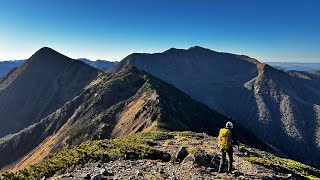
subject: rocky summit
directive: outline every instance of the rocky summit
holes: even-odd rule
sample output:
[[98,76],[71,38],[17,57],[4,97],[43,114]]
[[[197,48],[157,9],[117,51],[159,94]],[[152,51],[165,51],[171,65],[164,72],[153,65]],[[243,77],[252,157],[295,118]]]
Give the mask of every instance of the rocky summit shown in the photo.
[[[309,166],[288,159],[280,158],[268,153],[240,144],[239,148],[234,147],[234,168],[231,173],[218,173],[220,154],[217,148],[217,143],[216,138],[203,133],[183,132],[166,132],[152,131],[123,137],[112,140],[103,140],[83,143],[71,149],[54,154],[47,159],[40,163],[27,169],[14,173],[5,172],[0,177],[14,178],[14,177],[54,179],[125,179],[303,179],[307,178],[314,179],[320,178],[320,171]],[[184,148],[187,152],[180,160],[178,157],[180,153]]]

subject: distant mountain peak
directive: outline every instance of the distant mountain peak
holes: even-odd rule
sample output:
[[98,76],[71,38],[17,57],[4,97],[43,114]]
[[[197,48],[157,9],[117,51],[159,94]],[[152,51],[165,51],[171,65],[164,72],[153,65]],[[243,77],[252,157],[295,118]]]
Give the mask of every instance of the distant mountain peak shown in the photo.
[[173,47],[165,51],[165,53],[172,52],[178,52],[185,51],[183,52],[188,51],[195,51],[193,50],[200,51],[205,51],[203,50],[208,51],[212,51],[212,50],[198,46],[193,46],[187,49],[183,49],[175,48]]
[[212,51],[212,50],[199,46],[193,46],[188,49],[189,50],[208,50]]
[[43,60],[49,61],[57,59],[70,59],[70,58],[60,53],[49,47],[43,47],[40,49],[30,57],[31,62],[32,61],[38,60],[45,61]]
[[172,47],[173,48],[171,48],[167,50],[163,52],[165,53],[173,53],[181,51],[185,51],[185,49],[180,49]]
[[53,49],[49,47],[43,47],[39,49],[35,54],[35,55],[38,54],[53,53],[59,53]]

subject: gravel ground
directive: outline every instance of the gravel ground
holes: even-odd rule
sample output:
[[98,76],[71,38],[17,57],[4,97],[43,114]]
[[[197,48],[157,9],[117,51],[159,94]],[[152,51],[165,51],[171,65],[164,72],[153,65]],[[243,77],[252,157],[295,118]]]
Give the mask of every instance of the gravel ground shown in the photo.
[[[224,173],[217,173],[220,157],[215,150],[216,138],[204,134],[203,137],[170,139],[171,140],[159,141],[154,147],[157,149],[168,152],[175,157],[181,146],[183,146],[193,151],[181,163],[177,162],[163,162],[160,160],[149,160],[145,159],[135,160],[125,160],[121,159],[104,163],[88,163],[79,168],[68,173],[50,178],[48,179],[57,179],[61,180],[70,179],[93,179],[97,180],[102,179],[160,179],[189,179],[193,180],[212,179],[293,179],[290,175],[278,173],[272,170],[262,167],[264,166],[255,165],[243,160],[239,153],[235,152],[234,157],[235,160],[234,165],[235,169],[230,174]],[[196,156],[200,158],[193,158]],[[210,160],[214,157],[212,161]]]

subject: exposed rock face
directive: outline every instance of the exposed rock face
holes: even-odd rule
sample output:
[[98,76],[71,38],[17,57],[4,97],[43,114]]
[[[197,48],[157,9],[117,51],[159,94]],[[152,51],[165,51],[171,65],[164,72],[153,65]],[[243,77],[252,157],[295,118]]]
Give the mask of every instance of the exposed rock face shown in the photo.
[[31,57],[22,65],[11,71],[5,76],[0,79],[0,134],[0,138],[8,134],[15,133],[30,125],[39,121],[50,114],[82,92],[85,87],[98,75],[99,71],[81,62],[69,58],[49,48],[42,48]]
[[170,49],[162,53],[148,54],[131,54],[109,70],[109,72],[114,73],[127,66],[135,66],[177,87],[193,98],[205,104],[223,114],[228,115],[247,128],[264,141],[274,146],[290,157],[303,162],[319,167],[320,158],[319,137],[319,123],[320,85],[319,72],[312,72],[306,73],[293,71],[285,72],[260,63],[256,60],[249,57],[225,53],[221,53],[198,47],[194,47],[187,50],[179,49]]

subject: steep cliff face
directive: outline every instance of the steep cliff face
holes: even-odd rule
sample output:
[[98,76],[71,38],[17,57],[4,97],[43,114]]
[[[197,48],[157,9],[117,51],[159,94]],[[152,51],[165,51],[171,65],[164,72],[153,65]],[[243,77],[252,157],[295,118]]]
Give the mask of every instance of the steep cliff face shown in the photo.
[[68,101],[83,91],[84,87],[87,85],[98,75],[99,71],[81,62],[76,61],[65,56],[49,48],[42,48],[31,57],[22,65],[12,70],[5,76],[0,79],[0,134],[0,138],[8,134],[15,133],[49,115]]
[[[319,109],[320,97],[319,74],[315,72],[306,73],[294,71],[284,72],[273,68],[247,56],[216,52],[211,50],[199,47],[194,47],[186,50],[180,49],[170,49],[162,53],[148,54],[131,54],[109,70],[110,73],[114,73],[127,66],[133,65],[163,80],[172,84],[193,98],[205,104],[221,113],[231,117],[244,126],[248,128],[260,138],[279,149],[292,158],[315,166],[319,166],[319,134]],[[310,156],[314,158],[306,158]]]

